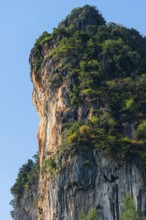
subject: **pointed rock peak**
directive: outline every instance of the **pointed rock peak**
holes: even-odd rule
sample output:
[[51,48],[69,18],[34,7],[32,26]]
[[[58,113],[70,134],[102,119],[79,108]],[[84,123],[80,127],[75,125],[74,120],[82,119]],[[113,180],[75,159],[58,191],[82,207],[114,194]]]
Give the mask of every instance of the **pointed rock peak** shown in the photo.
[[73,9],[70,15],[67,16],[66,19],[59,24],[59,27],[64,28],[66,28],[70,26],[74,26],[75,29],[80,30],[85,30],[88,25],[94,25],[98,26],[106,24],[104,19],[98,10],[93,6],[86,5],[83,7],[81,7]]

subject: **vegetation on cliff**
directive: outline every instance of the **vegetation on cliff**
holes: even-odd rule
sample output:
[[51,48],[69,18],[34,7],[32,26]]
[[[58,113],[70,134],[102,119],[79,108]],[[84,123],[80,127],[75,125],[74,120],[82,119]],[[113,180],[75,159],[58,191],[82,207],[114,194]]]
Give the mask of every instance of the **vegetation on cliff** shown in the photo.
[[[22,166],[19,170],[18,176],[15,183],[12,187],[11,189],[11,193],[13,196],[13,200],[10,202],[14,209],[15,209],[15,207],[19,205],[20,202],[24,195],[24,193],[29,192],[29,196],[31,200],[34,200],[33,196],[34,192],[37,192],[37,185],[39,173],[39,162],[38,155],[33,156],[34,160],[30,159],[24,164]],[[11,211],[11,216],[14,217],[14,211]]]
[[88,212],[89,213],[83,213],[85,212],[81,211],[80,216],[80,220],[93,220],[97,219],[97,215],[96,210],[95,208],[91,208]]
[[[57,148],[64,153],[76,149],[82,150],[86,148],[94,149],[114,158],[125,158],[133,156],[141,157],[145,162],[146,158],[145,152],[146,148],[146,65],[146,38],[140,35],[138,31],[132,28],[130,29],[123,26],[112,23],[107,24],[102,16],[96,8],[86,5],[85,7],[74,9],[70,15],[51,33],[44,32],[36,42],[31,53],[31,70],[34,74],[40,83],[44,67],[48,62],[48,76],[44,84],[51,91],[57,91],[61,85],[70,83],[69,89],[66,93],[67,101],[75,119],[71,121],[64,117],[62,128],[62,145]],[[34,162],[30,159],[27,164],[23,165],[19,172],[17,180],[11,190],[14,197],[13,204],[19,203],[25,191],[29,189],[35,182],[38,172],[38,162]],[[57,173],[58,163],[59,159],[55,159],[47,156],[42,171],[47,172],[53,175]],[[80,109],[85,114],[78,114]]]
[[141,214],[137,212],[135,206],[134,202],[129,192],[125,197],[123,201],[123,214],[122,212],[120,220],[139,220],[141,219],[140,215]]
[[[145,120],[146,116],[145,112],[146,104],[146,38],[142,37],[137,30],[112,23],[107,24],[101,14],[93,7],[87,6],[80,8],[74,9],[70,15],[63,21],[59,25],[51,34],[44,32],[42,36],[37,40],[33,50],[36,59],[32,67],[36,74],[40,74],[40,70],[48,60],[52,60],[55,66],[54,71],[48,79],[50,85],[57,89],[62,83],[66,83],[68,79],[72,80],[72,85],[69,92],[70,106],[76,111],[84,106],[88,108],[87,114],[71,123],[66,124],[63,134],[63,146],[67,147],[87,144],[98,149],[103,150],[110,155],[124,157],[129,154],[137,154],[144,155],[143,152],[145,149]],[[43,57],[43,50],[46,46],[50,47],[52,45],[51,50]]]

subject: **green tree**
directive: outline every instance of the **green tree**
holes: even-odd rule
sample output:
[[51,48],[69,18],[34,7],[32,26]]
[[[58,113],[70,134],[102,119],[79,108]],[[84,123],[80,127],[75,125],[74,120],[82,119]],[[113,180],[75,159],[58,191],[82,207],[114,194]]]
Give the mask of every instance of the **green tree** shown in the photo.
[[39,167],[39,160],[38,155],[35,155],[33,156],[34,160],[30,159],[24,164],[22,166],[19,170],[18,176],[15,183],[11,188],[11,193],[14,199],[11,201],[11,205],[14,206],[20,201],[22,197],[24,192],[31,189],[32,186],[38,181]]
[[141,219],[139,214],[136,210],[134,202],[129,192],[125,197],[123,201],[123,211],[121,215],[121,220],[139,220]]

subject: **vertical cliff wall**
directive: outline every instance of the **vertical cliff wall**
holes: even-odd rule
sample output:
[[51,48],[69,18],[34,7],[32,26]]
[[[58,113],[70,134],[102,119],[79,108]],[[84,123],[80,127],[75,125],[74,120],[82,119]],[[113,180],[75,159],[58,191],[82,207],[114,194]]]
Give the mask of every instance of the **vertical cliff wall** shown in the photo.
[[[145,101],[146,95],[144,86],[146,85],[146,68],[145,63],[146,55],[144,51],[146,47],[146,41],[136,30],[123,27],[113,23],[107,24],[99,12],[94,7],[87,6],[76,9],[63,21],[59,25],[50,35],[45,31],[36,42],[30,56],[31,72],[31,78],[34,85],[33,96],[33,103],[40,117],[40,123],[38,133],[40,168],[39,180],[37,192],[37,199],[35,205],[36,214],[28,220],[78,220],[82,209],[86,214],[93,207],[96,211],[97,215],[96,219],[109,220],[119,220],[122,209],[122,202],[125,195],[129,192],[133,198],[137,209],[142,213],[142,219],[146,219],[146,205],[145,200],[146,196],[145,183],[146,179],[145,172]],[[15,219],[20,219],[17,214]]]

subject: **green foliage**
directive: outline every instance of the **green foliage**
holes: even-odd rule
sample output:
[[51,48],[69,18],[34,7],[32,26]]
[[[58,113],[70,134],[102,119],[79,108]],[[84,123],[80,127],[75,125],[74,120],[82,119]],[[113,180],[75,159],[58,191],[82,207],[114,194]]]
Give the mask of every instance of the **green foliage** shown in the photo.
[[127,109],[131,109],[134,103],[134,99],[133,98],[129,98],[131,99],[125,100],[125,108]]
[[116,157],[123,158],[127,155],[130,155],[137,154],[143,158],[145,161],[145,155],[143,154],[143,150],[145,146],[145,144],[143,140],[134,140],[117,132],[118,127],[117,122],[110,113],[106,112],[104,112],[101,116],[97,117],[98,116],[94,116],[89,119],[85,121],[74,122],[72,123],[66,124],[66,128],[65,126],[64,131],[62,146],[64,150],[67,149],[74,149],[78,148],[83,150],[87,146],[91,148],[94,148],[98,150],[103,150],[107,155],[111,155],[112,157]]
[[137,138],[144,140],[146,140],[146,120],[145,120],[141,122],[138,127],[136,131],[136,134]]
[[19,170],[18,176],[14,185],[12,186],[11,191],[12,194],[14,198],[15,199],[11,201],[11,204],[19,203],[19,202],[22,197],[25,190],[29,190],[37,181],[39,172],[39,164],[38,155],[35,155],[34,157],[35,161],[34,161],[30,159],[23,165],[22,166]]
[[53,158],[47,158],[49,159],[45,159],[44,162],[43,167],[43,171],[47,176],[51,177],[55,175],[56,175],[57,171],[57,167],[56,160]]
[[28,192],[28,194],[31,200],[32,200],[36,199],[33,196],[32,191],[36,190],[38,188],[33,186],[37,186],[39,174],[39,159],[38,155],[39,154],[33,156],[33,158],[34,160],[29,159],[19,170],[19,172],[15,183],[11,188],[11,190],[10,190],[13,197],[13,198],[10,203],[10,204],[13,208],[13,209],[10,213],[11,217],[14,218],[14,211],[16,207],[17,206],[18,206],[20,202],[23,197],[24,193]]
[[[64,21],[60,23],[59,27],[61,27],[66,26],[64,27],[72,26],[73,30],[77,28],[78,29],[82,29],[88,28],[88,20],[89,20],[90,23],[90,25],[92,25],[92,33],[94,28],[99,26],[105,24],[105,20],[104,19],[98,10],[94,7],[88,6],[90,5],[85,5],[85,6],[81,8],[77,8],[73,9],[71,13]],[[87,30],[90,31],[91,31],[91,28]],[[83,24],[86,22],[86,25]],[[91,20],[87,19],[87,18],[91,18],[89,19]]]
[[14,219],[14,211],[12,211],[14,210],[10,211],[10,214],[13,219]]
[[104,54],[105,53],[109,53],[113,54],[118,52],[118,50],[121,50],[124,45],[124,43],[122,39],[120,38],[117,39],[113,40],[115,39],[111,39],[105,40],[103,43],[103,47],[102,45],[103,49]]
[[68,146],[73,143],[78,143],[82,140],[80,140],[80,136],[79,129],[82,124],[81,122],[73,122],[75,123],[68,124],[68,128],[66,129],[65,129],[64,133],[63,142],[63,146]]
[[[67,95],[70,107],[76,117],[75,121],[71,123],[64,129],[62,145],[64,149],[68,148],[72,149],[78,146],[83,147],[85,145],[101,150],[108,154],[125,157],[126,156],[135,154],[142,155],[146,146],[145,145],[146,93],[146,40],[135,29],[129,29],[117,24],[113,23],[106,24],[103,18],[97,9],[86,5],[85,7],[74,9],[71,14],[54,29],[52,34],[44,33],[36,42],[34,49],[35,61],[33,66],[36,73],[49,59],[53,67],[48,78],[49,85],[57,90],[63,83],[68,86]],[[79,119],[78,114],[78,110],[83,108],[85,114]],[[47,44],[48,46],[48,54],[43,55],[44,49],[46,53]],[[94,109],[93,113],[90,109]]]
[[139,220],[141,219],[139,214],[136,210],[134,202],[129,192],[125,197],[123,201],[123,211],[121,215],[121,218],[119,219],[124,220]]
[[46,33],[48,32],[43,32],[42,34],[36,41],[33,49],[33,53],[35,57],[33,65],[34,70],[35,74],[39,69],[41,65],[43,60],[42,49],[42,44],[43,40],[51,36],[49,35],[51,34]]
[[81,210],[80,216],[80,220],[96,220],[97,218],[97,213],[95,208],[91,208],[88,212],[89,213],[86,213],[82,211]]
[[[135,121],[140,121],[143,116],[144,104],[140,99],[146,99],[145,85],[146,86],[145,74],[141,74],[142,69],[145,69],[141,66],[140,59],[142,55],[142,48],[136,47],[137,40],[142,41],[142,39],[139,33],[121,26],[114,24],[110,24],[106,26],[104,25],[99,27],[96,33],[92,36],[89,34],[87,29],[83,31],[81,36],[75,28],[70,37],[60,41],[60,47],[69,49],[69,53],[62,53],[62,59],[65,59],[72,64],[75,56],[75,65],[78,70],[72,77],[74,85],[69,95],[72,105],[76,110],[80,104],[85,105],[87,104],[96,109],[96,113],[92,116],[98,118],[97,123],[93,123],[89,120],[72,123],[64,132],[63,145],[67,147],[88,145],[95,148],[104,150],[108,154],[125,156],[129,153],[136,153],[144,148],[144,142],[133,141],[128,133],[128,125],[126,133],[124,125],[126,122],[130,124]],[[79,54],[75,42],[79,43],[80,47]],[[88,133],[86,129],[81,129],[81,126],[88,126]],[[71,73],[74,68],[70,65],[69,70]],[[100,111],[101,106],[102,104],[104,110]],[[133,39],[132,32],[135,36],[135,40]],[[82,38],[84,35],[84,42]]]

